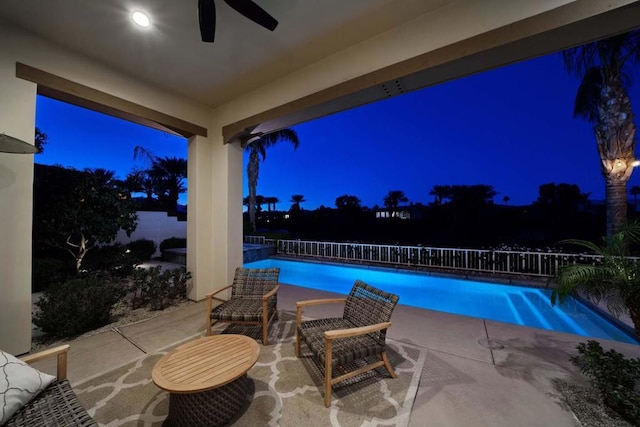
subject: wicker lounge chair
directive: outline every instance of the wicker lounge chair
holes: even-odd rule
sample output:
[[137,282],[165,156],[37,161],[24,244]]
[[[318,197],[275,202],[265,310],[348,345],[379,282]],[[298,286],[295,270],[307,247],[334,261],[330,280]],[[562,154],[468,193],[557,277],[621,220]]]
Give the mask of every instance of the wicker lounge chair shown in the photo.
[[[310,300],[297,302],[296,356],[301,357],[301,341],[305,341],[312,354],[324,368],[325,406],[329,408],[331,401],[331,386],[337,383],[384,365],[392,379],[397,377],[387,358],[385,348],[386,331],[391,325],[390,318],[399,298],[399,296],[381,291],[357,279],[348,297],[344,298]],[[328,303],[341,303],[345,303],[343,318],[330,318],[302,321],[302,311],[304,307]],[[344,371],[348,371],[348,365],[357,360],[376,356],[382,359],[334,377],[334,373],[340,368]]]
[[[267,346],[268,326],[273,318],[278,319],[277,306],[277,299],[279,268],[259,269],[240,268],[236,269],[233,284],[210,294],[206,295],[207,301],[207,335],[211,335],[213,325],[218,322],[223,322],[262,325],[262,344]],[[214,308],[213,301],[215,295],[230,288],[232,289],[231,299]]]
[[68,344],[20,358],[25,362],[32,363],[48,357],[57,356],[58,361],[56,380],[41,393],[26,405],[19,410],[9,419],[5,425],[7,427],[74,426],[85,427],[97,425],[81,404],[66,378]]

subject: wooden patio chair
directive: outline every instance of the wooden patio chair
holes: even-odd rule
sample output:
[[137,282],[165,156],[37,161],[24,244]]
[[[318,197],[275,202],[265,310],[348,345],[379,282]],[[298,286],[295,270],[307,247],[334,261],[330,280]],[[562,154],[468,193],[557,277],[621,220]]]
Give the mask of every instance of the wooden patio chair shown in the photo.
[[56,379],[39,394],[15,413],[3,426],[12,427],[57,426],[80,427],[97,427],[98,425],[89,415],[75,394],[67,378],[67,356],[69,344],[57,347],[21,357],[22,362],[30,364],[46,358],[57,357],[57,368]]
[[[277,304],[277,299],[279,268],[254,269],[238,267],[235,273],[233,284],[207,295],[207,335],[211,335],[213,325],[219,322],[262,325],[262,345],[268,345],[268,327],[272,319],[278,319]],[[232,291],[230,300],[219,300],[215,295],[230,288]],[[213,299],[224,301],[219,306],[213,307]]]
[[[348,297],[343,298],[310,300],[297,302],[296,356],[301,357],[301,341],[305,342],[313,355],[324,368],[324,402],[326,407],[330,406],[332,385],[381,366],[385,367],[392,378],[398,377],[390,364],[385,351],[386,330],[391,326],[390,318],[399,299],[397,295],[384,292],[357,279]],[[343,318],[328,318],[302,321],[302,309],[306,307],[327,303],[345,303]],[[345,371],[345,367],[355,360],[378,356],[380,359],[365,366],[334,377],[334,372],[339,368]]]

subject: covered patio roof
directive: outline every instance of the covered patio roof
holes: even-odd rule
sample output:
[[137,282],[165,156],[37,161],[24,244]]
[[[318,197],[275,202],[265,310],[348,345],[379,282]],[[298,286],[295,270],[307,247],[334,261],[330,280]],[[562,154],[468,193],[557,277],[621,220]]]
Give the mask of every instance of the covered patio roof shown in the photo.
[[[38,92],[141,123],[174,131],[189,137],[188,266],[195,280],[190,298],[200,300],[205,293],[225,286],[242,259],[242,149],[237,141],[259,131],[264,133],[368,102],[633,28],[638,22],[639,3],[634,0],[548,0],[532,2],[528,0],[389,0],[257,1],[281,23],[273,34],[241,16],[221,1],[216,2],[218,14],[215,44],[201,42],[195,1],[158,0],[81,2],[70,0],[6,0],[0,3],[0,38],[4,43],[0,55],[0,131],[22,140],[33,141],[35,96]],[[0,225],[0,273],[4,279],[0,285],[0,322],[13,325],[0,331],[0,348],[16,353],[28,351],[30,340],[31,229],[33,157],[0,153],[0,214],[5,221]],[[153,25],[144,32],[132,25],[129,13],[134,9],[147,10]]]
[[[224,129],[225,143],[248,132],[265,133],[321,116],[505,64],[537,56],[632,28],[634,14],[624,9],[617,8],[633,1],[619,1],[605,8],[593,1],[551,1],[549,10],[529,16],[521,5],[496,2],[502,13],[521,12],[519,25],[506,25],[455,40],[445,37],[439,26],[460,25],[462,15],[474,13],[478,23],[489,16],[491,8],[462,7],[451,0],[392,0],[296,2],[263,1],[259,3],[281,22],[273,34],[245,18],[221,1],[217,8],[216,43],[205,43],[200,40],[196,2],[174,2],[169,0],[143,1],[125,3],[114,1],[89,2],[79,7],[73,0],[58,0],[44,4],[35,0],[8,0],[0,4],[0,18],[8,22],[120,72],[158,88],[214,109],[345,50],[364,48],[365,41],[383,46],[385,55],[375,54],[382,60],[377,68],[335,83],[326,89],[227,124]],[[432,50],[398,62],[381,35],[393,31],[403,31],[419,20],[428,21],[433,28],[424,34],[436,39]],[[90,95],[56,87],[51,80],[37,82],[39,93],[114,115],[127,106],[101,107],[110,102],[100,98],[86,102]],[[151,16],[151,27],[143,29],[131,24],[130,13],[134,10],[144,10]],[[142,111],[143,118],[134,114],[124,117],[151,126]],[[440,17],[447,17],[435,25],[432,21]]]

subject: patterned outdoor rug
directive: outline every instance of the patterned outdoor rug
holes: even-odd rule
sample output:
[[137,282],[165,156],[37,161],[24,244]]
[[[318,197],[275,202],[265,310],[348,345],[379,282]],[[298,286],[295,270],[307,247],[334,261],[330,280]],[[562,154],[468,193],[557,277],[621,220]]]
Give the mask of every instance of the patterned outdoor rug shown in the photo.
[[[315,426],[384,426],[388,425],[407,426],[427,351],[421,348],[387,339],[389,360],[399,376],[392,380],[384,368],[366,373],[334,386],[331,407],[325,409],[323,401],[323,374],[310,357],[304,357],[305,346],[303,345],[303,358],[295,358],[295,322],[282,319],[270,327],[270,345],[261,348],[259,360],[248,374],[253,381],[253,394],[250,405],[234,422],[234,426],[298,426],[311,424]],[[151,380],[151,369],[166,351],[147,355],[127,365],[74,385],[74,390],[89,413],[102,426],[161,426],[168,410],[168,393],[157,388]],[[227,327],[223,333],[243,333],[259,338],[260,327],[238,326]]]

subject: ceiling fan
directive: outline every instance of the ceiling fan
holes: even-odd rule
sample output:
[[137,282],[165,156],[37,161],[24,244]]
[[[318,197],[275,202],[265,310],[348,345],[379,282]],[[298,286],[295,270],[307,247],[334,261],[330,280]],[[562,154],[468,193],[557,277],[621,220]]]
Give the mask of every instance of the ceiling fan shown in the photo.
[[[254,22],[271,31],[277,27],[278,21],[269,14],[252,0],[224,0],[227,4],[239,13]],[[216,23],[216,13],[214,0],[198,0],[198,11],[200,31],[203,42],[213,42],[215,33]]]

